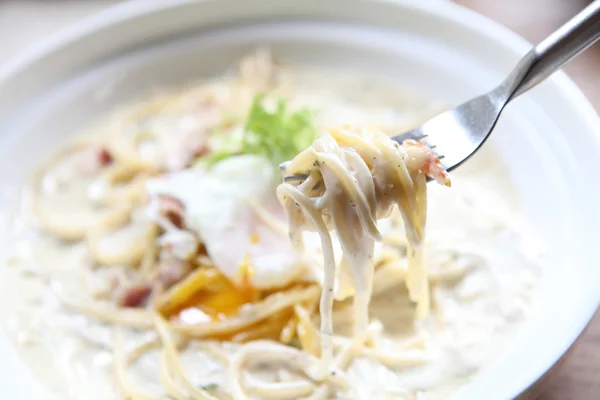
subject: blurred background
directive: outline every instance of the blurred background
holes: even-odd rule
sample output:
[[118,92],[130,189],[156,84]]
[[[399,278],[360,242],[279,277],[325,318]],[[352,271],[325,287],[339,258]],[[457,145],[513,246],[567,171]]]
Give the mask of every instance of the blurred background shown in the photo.
[[[122,1],[123,0],[0,0],[0,64],[12,56],[22,51],[38,40],[73,21],[94,13],[104,8]],[[424,1],[452,1],[472,9],[500,22],[532,42],[537,42],[587,5],[591,0],[420,0]],[[600,76],[600,42],[569,64],[566,70],[581,88],[599,111],[600,109],[600,84],[593,84]],[[136,0],[140,1],[154,1],[152,0]]]
[[[0,65],[13,56],[25,50],[33,44],[72,22],[121,1],[118,0],[0,0]],[[590,0],[454,0],[455,2],[485,15],[503,24],[532,42],[536,42],[543,38],[588,4]],[[552,376],[547,390],[540,400],[591,400],[600,399],[600,318],[598,314],[556,376]],[[566,66],[566,71],[580,87],[598,111],[600,110],[600,42]],[[420,0],[424,1],[443,1],[441,0]]]

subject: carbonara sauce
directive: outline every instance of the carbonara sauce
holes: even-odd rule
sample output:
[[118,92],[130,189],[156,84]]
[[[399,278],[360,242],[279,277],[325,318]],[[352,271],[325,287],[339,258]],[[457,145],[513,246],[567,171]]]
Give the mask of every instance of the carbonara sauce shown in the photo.
[[[417,319],[414,303],[409,298],[400,265],[376,277],[369,312],[370,341],[377,341],[377,351],[348,345],[353,327],[351,299],[336,302],[333,318],[335,359],[342,363],[346,378],[354,383],[353,392],[334,385],[322,398],[354,398],[359,399],[390,398],[427,399],[444,398],[497,356],[532,308],[534,288],[539,272],[527,244],[529,239],[509,200],[512,196],[495,171],[501,167],[493,161],[493,155],[486,155],[486,165],[478,169],[477,161],[452,175],[452,189],[429,183],[427,229],[423,257],[430,279],[431,316]],[[60,398],[85,399],[122,399],[115,380],[114,329],[111,325],[65,307],[57,292],[83,290],[98,292],[110,290],[111,276],[99,266],[89,275],[80,267],[92,263],[85,242],[67,243],[39,233],[26,212],[18,214],[11,228],[10,255],[2,269],[3,317],[7,329],[35,374]],[[389,133],[399,132],[420,122],[440,109],[437,105],[406,96],[388,85],[353,76],[341,77],[326,71],[298,71],[288,86],[290,103],[317,108],[320,125],[346,124],[376,126]],[[230,364],[241,344],[200,339],[191,341],[181,355],[181,361],[190,382],[218,398],[232,398]],[[290,382],[297,386],[281,393],[281,398],[318,398],[320,387],[312,388],[306,384],[307,377],[278,359],[271,360],[264,354],[245,371],[245,386],[251,388],[254,381]],[[160,378],[161,349],[148,347],[128,367],[129,382],[157,398],[163,398],[164,384]],[[382,252],[406,252],[406,237],[393,219],[380,222],[380,229],[391,231],[379,247]],[[127,329],[122,332],[123,346],[128,351],[157,339],[154,330]],[[268,398],[256,390],[249,390],[248,398]],[[78,197],[59,198],[77,207]],[[93,130],[100,132],[110,124],[109,120]]]

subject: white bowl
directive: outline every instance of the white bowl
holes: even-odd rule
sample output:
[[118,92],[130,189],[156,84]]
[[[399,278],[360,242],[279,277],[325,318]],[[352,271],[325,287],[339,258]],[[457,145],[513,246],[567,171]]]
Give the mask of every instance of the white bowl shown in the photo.
[[[94,119],[120,104],[142,97],[157,86],[173,86],[220,72],[257,45],[268,45],[278,57],[294,62],[336,66],[393,78],[410,89],[453,104],[492,87],[502,79],[530,46],[524,41],[496,23],[451,3],[413,0],[391,1],[306,0],[302,1],[234,0],[208,1],[160,0],[128,2],[82,21],[41,43],[38,47],[0,69],[0,164],[5,171],[0,201],[4,209],[15,201],[16,189],[39,158]],[[552,367],[576,340],[597,308],[600,298],[600,275],[595,248],[598,237],[600,192],[595,185],[600,167],[599,121],[596,113],[573,83],[560,72],[509,107],[485,151],[499,155],[517,192],[522,211],[551,250],[539,286],[540,305],[497,362],[484,369],[456,395],[457,399],[511,399],[523,393]],[[0,386],[6,397],[45,400],[51,396],[34,380],[5,337],[0,337]],[[463,168],[486,168],[486,157],[478,155]]]

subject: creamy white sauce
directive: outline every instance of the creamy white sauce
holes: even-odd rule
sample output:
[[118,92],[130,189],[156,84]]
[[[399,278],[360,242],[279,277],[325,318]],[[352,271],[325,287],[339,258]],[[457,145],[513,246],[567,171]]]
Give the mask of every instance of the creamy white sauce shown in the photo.
[[[337,399],[407,398],[432,399],[445,397],[480,368],[494,359],[514,334],[532,307],[539,270],[528,250],[528,237],[516,212],[503,199],[506,192],[498,186],[489,186],[497,171],[492,168],[490,173],[454,174],[451,190],[430,185],[425,262],[432,276],[432,317],[421,321],[415,319],[413,306],[401,281],[378,294],[371,300],[370,319],[380,321],[385,329],[377,344],[393,353],[399,351],[401,344],[415,335],[424,339],[422,345],[413,349],[415,356],[424,360],[422,365],[390,367],[371,357],[355,356],[347,370],[352,382],[359,382],[357,393],[337,392]],[[83,245],[65,244],[35,233],[26,218],[19,216],[13,228],[12,253],[0,279],[5,299],[12,299],[2,305],[3,321],[33,371],[54,392],[62,398],[81,399],[120,399],[112,374],[111,327],[85,316],[66,311],[49,288],[49,277],[59,278],[66,292],[101,293],[107,289],[110,266],[99,275],[87,275],[81,266],[91,263]],[[324,72],[302,74],[296,78],[294,104],[305,104],[322,110],[321,120],[327,124],[348,123],[383,126],[398,132],[417,123],[432,112],[423,102],[412,104],[385,85],[366,85],[367,80],[336,79]],[[225,366],[219,356],[230,357],[238,346],[234,344],[198,341],[183,353],[182,359],[191,380],[198,385],[223,388],[229,385]],[[132,367],[129,374],[147,393],[163,394],[158,377],[158,351],[143,355]],[[305,378],[279,364],[259,365],[252,366],[251,376],[269,381]],[[337,304],[334,316],[334,332],[349,335],[352,329],[350,301]],[[152,332],[128,331],[126,341],[128,348],[155,337]],[[435,283],[435,274],[448,273],[450,267],[456,269],[457,279]]]

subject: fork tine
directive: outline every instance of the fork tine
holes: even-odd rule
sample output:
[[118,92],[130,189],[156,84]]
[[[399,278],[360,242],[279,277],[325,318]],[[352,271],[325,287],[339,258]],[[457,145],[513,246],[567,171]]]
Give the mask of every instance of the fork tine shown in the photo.
[[413,140],[420,141],[426,138],[428,135],[421,130],[420,128],[417,128],[412,130],[393,137],[391,138],[400,144],[404,141],[407,140]]
[[298,174],[294,175],[287,175],[283,177],[283,181],[285,182],[289,182],[302,181],[307,179],[308,178],[308,174]]

